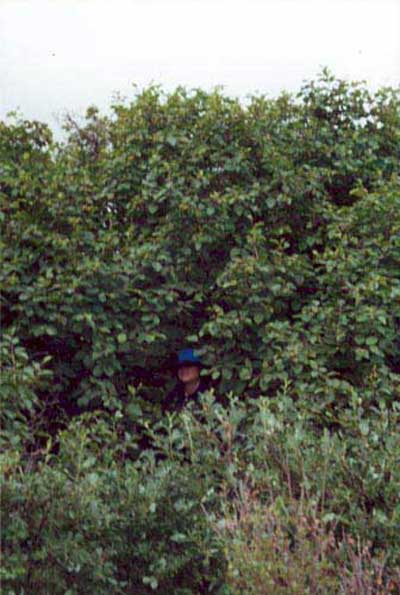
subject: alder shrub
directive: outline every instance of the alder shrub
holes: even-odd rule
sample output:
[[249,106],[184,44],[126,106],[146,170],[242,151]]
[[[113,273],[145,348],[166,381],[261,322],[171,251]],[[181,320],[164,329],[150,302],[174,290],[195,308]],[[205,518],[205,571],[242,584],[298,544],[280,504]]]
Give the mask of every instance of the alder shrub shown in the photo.
[[[394,590],[399,562],[395,535],[400,530],[396,497],[399,491],[398,413],[400,389],[400,89],[385,87],[372,93],[363,82],[340,81],[325,68],[314,80],[305,82],[297,94],[252,95],[246,105],[221,93],[180,87],[168,94],[154,84],[127,101],[115,100],[107,117],[90,105],[82,122],[65,117],[66,141],[56,143],[47,125],[12,114],[0,123],[1,367],[1,410],[5,523],[2,537],[8,561],[2,569],[6,592],[149,592],[250,591],[265,583],[265,592],[310,590],[320,581],[326,591]],[[206,373],[214,396],[189,438],[190,416],[168,421],[161,416],[161,404],[174,382],[172,366],[176,352],[187,345],[198,349],[208,366]],[[124,454],[106,440],[80,474],[69,476],[68,449],[75,454],[98,415],[101,432],[117,436]],[[237,398],[234,410],[248,430],[240,432],[231,445],[219,442],[231,404],[231,394]],[[192,536],[184,548],[171,549],[170,534],[186,535],[190,528]],[[181,513],[173,507],[181,495],[194,505]],[[291,560],[286,573],[278,559]],[[240,514],[248,499],[249,513]],[[258,404],[268,412],[256,414]]]

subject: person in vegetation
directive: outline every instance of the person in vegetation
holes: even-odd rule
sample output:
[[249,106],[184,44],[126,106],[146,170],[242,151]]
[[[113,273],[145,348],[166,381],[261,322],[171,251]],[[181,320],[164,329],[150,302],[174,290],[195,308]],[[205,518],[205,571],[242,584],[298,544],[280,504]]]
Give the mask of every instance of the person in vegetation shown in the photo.
[[175,368],[177,373],[178,381],[173,389],[167,395],[162,405],[163,412],[172,411],[179,411],[190,401],[197,400],[199,394],[207,390],[209,386],[204,377],[200,375],[201,369],[207,368],[200,358],[192,348],[181,349],[178,355],[178,360]]

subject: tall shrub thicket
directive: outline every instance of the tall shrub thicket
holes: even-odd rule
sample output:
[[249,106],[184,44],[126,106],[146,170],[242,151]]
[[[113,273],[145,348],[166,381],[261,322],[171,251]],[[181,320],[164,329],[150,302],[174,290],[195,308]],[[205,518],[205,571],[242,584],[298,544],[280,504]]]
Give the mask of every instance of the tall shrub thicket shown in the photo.
[[[373,410],[396,420],[400,389],[400,90],[384,87],[373,93],[363,83],[340,81],[325,69],[316,79],[305,83],[296,95],[283,93],[276,99],[252,95],[246,105],[221,93],[180,87],[167,95],[157,85],[146,88],[127,103],[115,100],[110,117],[101,115],[95,105],[88,108],[82,125],[68,117],[65,121],[66,142],[56,144],[47,125],[15,116],[0,123],[1,272],[2,440],[6,460],[20,462],[5,467],[11,475],[26,464],[25,482],[40,480],[30,474],[47,448],[49,436],[58,445],[58,433],[73,416],[100,409],[118,417],[133,441],[128,459],[138,458],[142,439],[159,418],[160,404],[170,385],[172,355],[184,345],[202,348],[220,401],[229,394],[240,395],[244,402],[266,398],[272,403],[288,398],[295,410],[287,437],[300,415],[306,415],[313,440],[319,445],[326,431],[361,445],[373,428]],[[386,527],[380,537],[375,523],[369,535],[381,552],[395,522],[392,492],[398,481],[387,455],[382,454],[389,496],[361,487],[360,501],[349,487],[348,509],[341,508],[343,526],[366,539],[368,532],[350,520],[350,501]],[[351,456],[362,469],[369,451],[351,447],[343,453],[342,464]],[[391,450],[398,455],[398,442],[393,438]],[[43,474],[54,473],[44,465]]]
[[166,97],[156,86],[146,89],[129,104],[113,103],[114,120],[99,115],[95,107],[88,108],[85,124],[78,130],[69,125],[67,143],[55,146],[47,126],[36,122],[1,123],[2,273],[2,332],[14,332],[33,363],[51,357],[46,366],[52,375],[40,396],[72,409],[95,403],[116,408],[129,399],[128,386],[142,386],[142,396],[156,403],[162,398],[169,356],[184,344],[206,345],[214,379],[222,375],[221,389],[273,395],[286,381],[299,398],[313,398],[317,406],[348,399],[351,391],[359,391],[363,399],[392,398],[399,381],[399,160],[400,154],[399,91],[384,88],[373,95],[361,84],[338,81],[325,71],[318,81],[305,84],[296,99],[286,93],[275,99],[254,96],[247,107],[216,92],[177,90]]

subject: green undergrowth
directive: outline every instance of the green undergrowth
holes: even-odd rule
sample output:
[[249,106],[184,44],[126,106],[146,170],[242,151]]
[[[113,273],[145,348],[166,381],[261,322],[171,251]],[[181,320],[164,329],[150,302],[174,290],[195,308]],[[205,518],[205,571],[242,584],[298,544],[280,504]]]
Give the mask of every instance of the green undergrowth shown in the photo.
[[138,451],[137,436],[129,432],[124,417],[108,418],[102,413],[85,414],[73,420],[61,434],[56,446],[49,443],[38,461],[9,450],[3,458],[2,513],[3,556],[2,573],[4,593],[202,593],[357,593],[362,592],[395,593],[400,579],[399,523],[400,455],[399,407],[382,404],[366,410],[355,402],[339,411],[336,430],[328,430],[324,423],[316,424],[314,416],[305,403],[296,403],[288,395],[250,400],[230,396],[223,407],[210,392],[203,395],[200,406],[161,419],[150,427],[147,420],[138,420],[150,444]]

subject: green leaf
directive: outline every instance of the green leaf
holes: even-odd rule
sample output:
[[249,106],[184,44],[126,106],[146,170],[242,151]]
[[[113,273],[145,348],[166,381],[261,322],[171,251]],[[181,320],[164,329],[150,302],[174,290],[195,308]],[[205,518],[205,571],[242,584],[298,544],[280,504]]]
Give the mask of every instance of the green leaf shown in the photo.
[[177,140],[175,136],[169,135],[166,140],[167,140],[167,143],[173,147],[175,147],[177,143]]
[[256,324],[261,324],[261,321],[262,323],[264,319],[264,315],[261,313],[256,313],[254,317],[254,322],[255,320]]
[[127,411],[130,417],[134,419],[138,418],[142,416],[142,410],[139,404],[137,403],[129,403],[127,407]]
[[177,532],[170,537],[171,541],[173,541],[177,543],[182,543],[186,541],[187,541],[187,536],[181,533]]
[[152,590],[156,590],[158,587],[158,582],[155,576],[144,576],[142,580],[145,585],[150,585],[150,586]]
[[240,369],[239,374],[239,378],[242,380],[248,380],[251,378],[252,374],[252,373],[251,369],[244,367]]

